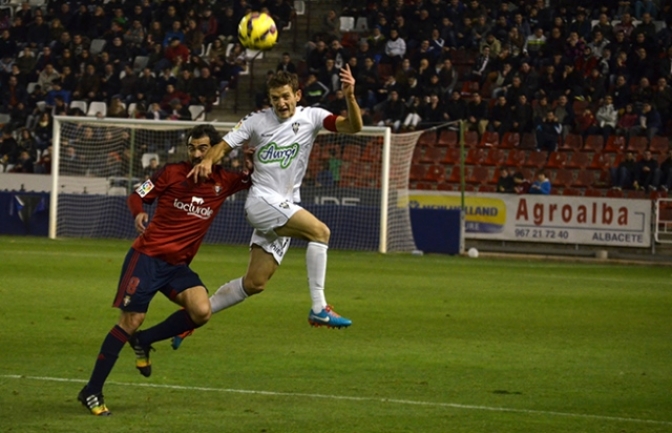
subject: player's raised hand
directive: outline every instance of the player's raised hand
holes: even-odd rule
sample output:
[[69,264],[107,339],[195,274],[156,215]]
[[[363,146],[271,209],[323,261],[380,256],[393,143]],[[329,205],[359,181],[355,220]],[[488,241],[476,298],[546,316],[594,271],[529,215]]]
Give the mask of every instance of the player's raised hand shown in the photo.
[[146,225],[148,221],[148,214],[144,212],[140,212],[135,218],[135,226],[136,230],[139,234],[143,234],[146,228]]
[[340,71],[340,76],[342,87],[341,87],[345,97],[354,96],[354,92],[355,80],[348,64],[346,64]]
[[187,176],[189,178],[193,176],[193,181],[197,182],[201,179],[206,179],[211,175],[213,162],[207,159],[203,159],[201,162],[194,166]]

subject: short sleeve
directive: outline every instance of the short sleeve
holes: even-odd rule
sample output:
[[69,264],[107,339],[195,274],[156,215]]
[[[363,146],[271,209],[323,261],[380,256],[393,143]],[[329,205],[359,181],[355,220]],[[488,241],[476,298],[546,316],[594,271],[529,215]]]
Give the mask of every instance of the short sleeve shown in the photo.
[[238,122],[231,131],[226,134],[223,139],[230,147],[235,148],[241,147],[247,141],[251,138],[251,133],[252,129],[251,126],[255,120],[255,113],[250,113]]
[[149,179],[136,188],[135,193],[139,195],[144,203],[151,204],[166,188],[170,181],[171,173],[168,164],[160,169]]
[[313,125],[316,130],[322,130],[324,119],[333,114],[331,112],[325,109],[317,107],[310,107],[310,118]]

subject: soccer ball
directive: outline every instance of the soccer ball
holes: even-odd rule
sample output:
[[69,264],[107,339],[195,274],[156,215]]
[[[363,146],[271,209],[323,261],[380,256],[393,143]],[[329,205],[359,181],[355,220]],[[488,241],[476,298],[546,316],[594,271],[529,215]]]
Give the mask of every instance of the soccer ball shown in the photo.
[[241,43],[244,47],[257,50],[267,50],[273,47],[277,41],[278,33],[276,25],[274,21],[267,13],[251,12],[241,19],[238,29],[238,36]]
[[478,258],[479,256],[479,251],[475,248],[473,247],[468,250],[468,256],[471,258]]

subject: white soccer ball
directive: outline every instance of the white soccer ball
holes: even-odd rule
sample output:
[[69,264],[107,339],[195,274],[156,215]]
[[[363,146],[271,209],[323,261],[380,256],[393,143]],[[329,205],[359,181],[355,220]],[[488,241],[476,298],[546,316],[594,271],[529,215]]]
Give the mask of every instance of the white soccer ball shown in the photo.
[[478,258],[479,256],[479,251],[475,248],[473,247],[468,250],[468,256],[471,258]]

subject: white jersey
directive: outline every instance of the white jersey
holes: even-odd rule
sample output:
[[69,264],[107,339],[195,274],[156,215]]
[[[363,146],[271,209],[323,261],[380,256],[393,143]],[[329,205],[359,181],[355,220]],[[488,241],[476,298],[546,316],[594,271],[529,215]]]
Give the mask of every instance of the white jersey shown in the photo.
[[324,119],[331,114],[329,111],[315,107],[297,107],[293,117],[280,121],[271,108],[250,114],[241,120],[223,139],[233,148],[239,147],[249,140],[249,145],[255,148],[254,161],[253,184],[249,193],[250,197],[259,197],[280,196],[293,202],[299,201],[298,191],[307,168],[310,154],[316,137],[323,125]]

